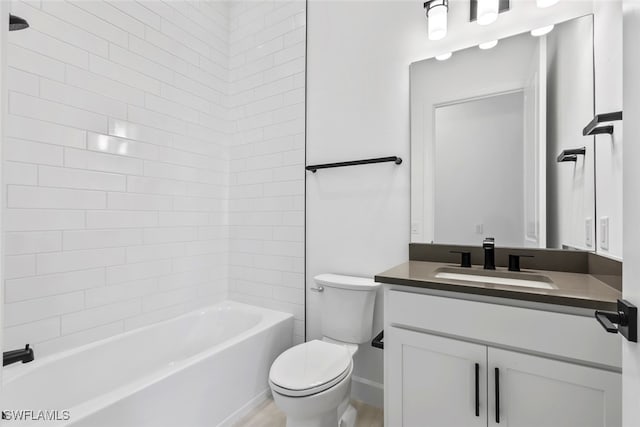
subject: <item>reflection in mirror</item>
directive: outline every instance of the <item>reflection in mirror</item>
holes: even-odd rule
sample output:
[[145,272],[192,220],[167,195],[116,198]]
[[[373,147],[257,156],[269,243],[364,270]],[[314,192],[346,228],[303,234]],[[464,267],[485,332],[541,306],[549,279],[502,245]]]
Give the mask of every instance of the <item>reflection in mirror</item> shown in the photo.
[[[412,214],[412,242],[430,242],[448,244],[479,245],[484,237],[495,237],[499,246],[581,249],[593,250],[595,228],[594,156],[593,137],[583,137],[582,129],[594,114],[593,18],[589,15],[557,25],[551,33],[539,38],[527,33],[501,40],[496,47],[486,50],[475,47],[457,52],[447,61],[426,60],[411,64]],[[562,150],[583,149],[585,153],[566,156],[561,163],[558,157]]]
[[[434,238],[435,242],[460,243],[478,242],[479,234],[483,234],[485,229],[504,246],[522,246],[524,233],[524,172],[522,163],[512,159],[523,159],[524,97],[522,90],[435,107],[435,165],[436,187],[434,209]],[[460,226],[471,223],[472,227]],[[465,195],[460,198],[453,195]]]

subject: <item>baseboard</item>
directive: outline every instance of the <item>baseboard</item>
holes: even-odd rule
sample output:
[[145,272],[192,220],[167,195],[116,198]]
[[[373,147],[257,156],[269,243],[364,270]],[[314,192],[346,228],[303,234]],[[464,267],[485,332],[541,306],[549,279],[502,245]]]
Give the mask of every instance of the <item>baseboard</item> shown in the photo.
[[230,427],[237,423],[237,422],[259,406],[271,396],[271,393],[269,387],[253,398],[247,403],[239,409],[233,413],[216,426],[218,427]]
[[369,405],[379,408],[384,408],[384,385],[380,383],[369,380],[368,379],[356,376],[352,376],[352,386],[351,397],[356,400],[361,401]]

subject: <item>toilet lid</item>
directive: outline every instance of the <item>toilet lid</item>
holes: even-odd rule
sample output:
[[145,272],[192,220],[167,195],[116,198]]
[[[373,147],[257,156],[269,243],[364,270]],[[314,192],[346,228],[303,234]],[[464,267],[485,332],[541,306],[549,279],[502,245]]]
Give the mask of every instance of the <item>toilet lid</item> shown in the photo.
[[344,378],[352,364],[352,358],[348,349],[342,345],[329,343],[317,340],[313,340],[293,347],[282,353],[274,362],[271,368],[269,378],[272,385],[276,386],[277,391],[287,395],[298,395],[302,394],[306,395],[319,392],[330,387]]

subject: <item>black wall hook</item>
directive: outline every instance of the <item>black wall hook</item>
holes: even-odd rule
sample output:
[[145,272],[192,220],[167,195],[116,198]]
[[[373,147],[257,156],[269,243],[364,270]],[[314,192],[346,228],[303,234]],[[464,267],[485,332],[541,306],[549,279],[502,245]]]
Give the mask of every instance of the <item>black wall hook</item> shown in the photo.
[[564,162],[576,162],[579,155],[586,155],[586,150],[585,146],[580,148],[572,149],[567,149],[562,151],[557,158],[557,163]]
[[583,136],[595,135],[598,134],[613,134],[614,130],[613,125],[607,125],[599,126],[600,123],[604,123],[608,122],[619,121],[623,119],[623,112],[621,111],[616,112],[600,114],[595,115],[591,122],[583,129]]

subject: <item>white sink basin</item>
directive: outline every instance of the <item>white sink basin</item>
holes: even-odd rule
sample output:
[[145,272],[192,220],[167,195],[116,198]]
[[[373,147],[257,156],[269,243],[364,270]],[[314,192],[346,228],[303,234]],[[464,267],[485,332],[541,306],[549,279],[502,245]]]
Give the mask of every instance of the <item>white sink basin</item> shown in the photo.
[[475,274],[470,274],[447,272],[438,272],[434,278],[472,282],[487,283],[501,285],[525,287],[544,289],[554,289],[552,283],[536,280],[519,279],[507,277],[499,277]]

